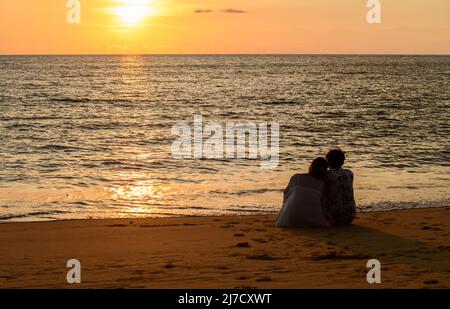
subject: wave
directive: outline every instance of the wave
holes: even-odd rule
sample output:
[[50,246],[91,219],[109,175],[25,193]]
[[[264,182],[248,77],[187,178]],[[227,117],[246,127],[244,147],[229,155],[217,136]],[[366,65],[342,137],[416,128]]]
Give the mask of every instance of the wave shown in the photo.
[[269,192],[283,192],[283,189],[274,189],[266,188],[262,188],[260,189],[255,189],[241,190],[233,192],[234,191],[217,190],[211,191],[211,193],[216,194],[236,195],[258,194],[261,194]]
[[23,218],[41,217],[45,218],[48,216],[55,215],[71,213],[69,211],[65,211],[55,210],[53,211],[41,211],[26,213],[10,214],[0,215],[0,220],[7,220]]
[[82,148],[72,146],[56,144],[50,144],[38,147],[37,147],[38,149],[53,150],[58,151],[75,150],[79,150]]
[[40,120],[55,120],[74,119],[84,119],[82,118],[65,117],[57,116],[39,116],[19,117],[10,117],[0,116],[0,121],[21,121]]
[[450,199],[440,199],[442,200],[426,201],[388,201],[378,202],[363,204],[357,206],[359,212],[385,211],[389,211],[411,209],[436,208],[444,208],[450,206]]

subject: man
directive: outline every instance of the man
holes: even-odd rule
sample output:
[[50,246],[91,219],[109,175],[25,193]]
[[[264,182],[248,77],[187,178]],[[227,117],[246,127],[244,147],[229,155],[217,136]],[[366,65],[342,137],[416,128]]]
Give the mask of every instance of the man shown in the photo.
[[353,183],[354,177],[352,172],[348,169],[343,169],[345,158],[344,152],[338,149],[336,149],[328,152],[326,156],[328,163],[329,169],[327,173],[326,188],[327,186],[326,193],[325,212],[328,219],[332,225],[350,225],[356,216],[356,205],[354,197]]

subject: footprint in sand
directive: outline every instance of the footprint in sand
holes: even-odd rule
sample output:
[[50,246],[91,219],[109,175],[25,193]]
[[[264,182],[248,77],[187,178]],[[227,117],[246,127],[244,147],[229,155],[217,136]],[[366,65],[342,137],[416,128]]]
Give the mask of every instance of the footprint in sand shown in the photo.
[[247,259],[254,260],[264,260],[268,261],[275,260],[279,260],[279,258],[276,258],[266,253],[262,254],[256,255],[251,255],[247,256]]
[[154,275],[166,273],[163,271],[151,271],[153,272],[150,272],[147,274]]
[[228,257],[240,257],[243,255],[239,253],[230,253],[229,252]]
[[259,243],[267,243],[269,242],[265,240],[260,238],[255,238],[253,239],[252,240]]
[[258,282],[269,282],[273,280],[269,277],[261,277],[263,278],[259,278],[254,281]]
[[313,254],[311,258],[311,259],[315,261],[328,260],[336,260],[334,259],[341,260],[354,260],[365,259],[370,258],[370,256],[362,253],[355,253],[347,254],[343,252],[330,251],[325,254]]
[[142,228],[156,228],[169,227],[186,226],[197,226],[198,224],[185,223],[183,224],[143,224],[139,226]]
[[281,274],[286,273],[291,273],[291,270],[283,270],[279,269],[281,270],[274,270],[273,273],[277,273]]
[[220,266],[215,268],[218,270],[227,270],[230,268],[226,266]]
[[243,243],[238,243],[234,246],[237,247],[242,248],[246,248],[251,247],[248,242],[241,242]]
[[303,246],[308,247],[315,247],[317,246],[317,242],[307,242],[303,244],[305,245]]
[[449,251],[450,253],[450,246],[440,245],[438,248],[439,250],[444,251]]

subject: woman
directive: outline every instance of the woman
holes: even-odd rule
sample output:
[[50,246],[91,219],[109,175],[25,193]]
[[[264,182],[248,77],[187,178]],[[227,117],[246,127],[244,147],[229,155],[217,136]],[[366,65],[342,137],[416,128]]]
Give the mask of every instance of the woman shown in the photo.
[[323,207],[325,188],[325,180],[327,172],[328,163],[326,159],[319,157],[314,160],[310,165],[308,174],[297,174],[292,176],[288,185],[284,192],[284,197],[283,206],[277,219],[276,226],[281,227],[307,227],[330,226],[324,214]]

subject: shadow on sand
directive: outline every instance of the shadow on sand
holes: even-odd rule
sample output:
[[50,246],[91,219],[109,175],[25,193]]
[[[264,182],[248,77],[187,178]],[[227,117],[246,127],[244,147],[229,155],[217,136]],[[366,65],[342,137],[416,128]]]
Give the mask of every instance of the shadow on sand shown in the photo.
[[[449,272],[450,268],[449,264],[450,258],[449,250],[450,246],[437,246],[431,245],[419,240],[406,238],[367,227],[359,225],[353,225],[342,227],[335,227],[327,229],[301,228],[295,229],[284,229],[296,235],[306,236],[319,241],[339,246],[358,254],[362,257],[368,257],[378,259],[383,263],[400,263],[415,266],[421,266],[433,271],[444,272]],[[339,258],[339,256],[329,256],[334,259]]]

